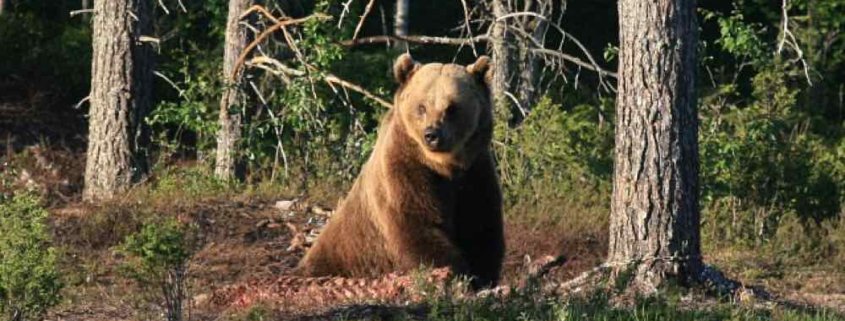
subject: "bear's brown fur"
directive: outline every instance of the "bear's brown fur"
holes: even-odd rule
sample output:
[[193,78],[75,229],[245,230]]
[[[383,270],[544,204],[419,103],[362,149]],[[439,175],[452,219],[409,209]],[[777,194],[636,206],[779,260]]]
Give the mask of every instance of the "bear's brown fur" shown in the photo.
[[379,275],[394,271],[406,271],[425,265],[433,267],[451,267],[454,272],[472,277],[476,287],[494,285],[498,280],[504,252],[504,243],[500,188],[490,149],[493,126],[493,116],[489,85],[489,59],[481,56],[473,65],[465,66],[435,63],[420,65],[406,54],[399,57],[394,67],[394,75],[400,86],[394,98],[394,106],[383,119],[375,147],[352,188],[312,247],[300,262],[299,271],[305,275],[318,276],[334,275],[355,277]]

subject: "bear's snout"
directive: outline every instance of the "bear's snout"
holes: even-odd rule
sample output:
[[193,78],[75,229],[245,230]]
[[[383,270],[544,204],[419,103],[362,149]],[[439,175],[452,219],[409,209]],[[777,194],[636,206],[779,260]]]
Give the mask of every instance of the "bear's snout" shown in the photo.
[[446,136],[442,127],[437,126],[429,126],[424,129],[423,136],[426,144],[429,149],[437,151],[444,150],[446,146]]

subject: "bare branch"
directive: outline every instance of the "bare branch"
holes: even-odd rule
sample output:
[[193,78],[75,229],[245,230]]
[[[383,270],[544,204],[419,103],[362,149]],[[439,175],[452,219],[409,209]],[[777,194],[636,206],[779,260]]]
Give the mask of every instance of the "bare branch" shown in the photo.
[[370,0],[366,6],[365,10],[358,23],[354,31],[352,39],[356,39],[367,17],[371,11],[373,6],[375,2],[375,0]]
[[169,15],[170,13],[170,12],[167,7],[164,3],[163,0],[158,0],[159,5],[165,13],[165,14]]
[[350,12],[349,7],[354,0],[349,0],[342,4],[343,9],[342,9],[339,17],[338,22],[337,28],[340,29],[346,14],[346,13]]
[[[268,37],[274,32],[279,30],[288,25],[299,24],[312,19],[316,19],[327,20],[332,18],[323,14],[313,14],[303,18],[279,20],[281,19],[272,18],[274,21],[278,21],[272,26],[263,31],[255,40],[250,43],[240,55],[230,76],[234,80],[240,69],[243,65],[247,55],[260,43]],[[260,7],[260,11],[266,12],[266,9]]]
[[[471,39],[473,36],[470,24],[470,14],[468,8],[468,6],[466,0],[461,0],[462,8],[463,6],[464,16],[464,22],[466,29],[467,34]],[[478,52],[474,41],[470,42],[469,43],[475,56],[478,56]]]
[[563,53],[559,51],[542,48],[532,48],[531,51],[535,53],[543,55],[556,57],[573,63],[577,65],[586,69],[600,73],[615,79],[618,77],[617,73],[606,70],[599,67],[595,65],[590,64],[576,57]]
[[382,36],[375,36],[341,41],[340,44],[344,46],[350,47],[359,45],[388,43],[398,41],[405,41],[411,43],[430,45],[462,45],[474,42],[485,42],[489,40],[489,36],[481,35],[469,38],[434,37],[430,36],[419,36],[415,35],[407,36],[394,36],[384,35]]
[[336,75],[328,74],[324,79],[327,83],[339,85],[359,93],[377,102],[388,109],[392,108],[392,104],[359,86],[339,78]]
[[813,86],[809,73],[809,66],[804,56],[803,50],[800,47],[796,38],[789,28],[789,23],[788,6],[789,8],[788,0],[782,0],[782,33],[780,42],[779,42],[776,54],[780,56],[781,55],[785,45],[791,47],[795,52],[797,56],[792,62],[800,61],[802,65],[806,80],[809,86]]
[[160,78],[164,80],[170,85],[178,92],[178,96],[181,97],[184,95],[184,90],[178,87],[175,82],[174,82],[163,74],[158,71],[153,71],[153,74]]
[[74,17],[78,15],[89,13],[93,13],[96,11],[93,9],[82,9],[78,10],[74,10],[69,12],[70,17]]
[[[354,39],[342,41],[341,45],[349,47],[360,45],[388,43],[396,41],[405,41],[411,43],[427,45],[464,45],[470,43],[485,42],[489,41],[489,37],[485,35],[481,35],[468,38],[435,37],[411,35],[413,36],[377,36]],[[529,49],[535,53],[547,56],[551,56],[571,62],[584,68],[613,78],[617,78],[617,74],[602,68],[596,64],[586,62],[576,57],[554,50],[540,47],[538,43],[533,43],[533,48]]]

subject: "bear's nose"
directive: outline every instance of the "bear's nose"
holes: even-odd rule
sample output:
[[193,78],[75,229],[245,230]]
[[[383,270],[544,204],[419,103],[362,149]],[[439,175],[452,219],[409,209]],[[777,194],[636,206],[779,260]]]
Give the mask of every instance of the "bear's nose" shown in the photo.
[[428,144],[433,147],[436,146],[439,140],[441,135],[440,130],[433,127],[427,127],[424,131],[424,138],[427,144]]

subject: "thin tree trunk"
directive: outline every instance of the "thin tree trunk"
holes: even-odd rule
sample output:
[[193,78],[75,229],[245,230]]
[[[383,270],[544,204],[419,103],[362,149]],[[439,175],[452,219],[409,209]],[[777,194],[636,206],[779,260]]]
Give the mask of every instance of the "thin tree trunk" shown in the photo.
[[140,35],[149,35],[152,28],[151,20],[152,8],[150,2],[145,0],[110,0],[95,2],[93,29],[92,78],[90,100],[88,145],[83,198],[90,201],[110,198],[126,189],[146,171],[146,152],[144,148],[148,138],[142,122],[151,105],[153,51],[149,44],[139,42]]
[[241,161],[238,156],[238,147],[242,134],[242,112],[233,110],[233,107],[244,106],[245,101],[242,88],[242,72],[238,73],[234,79],[230,79],[238,57],[247,45],[248,39],[247,30],[239,25],[241,15],[252,4],[252,0],[230,0],[225,39],[223,70],[223,75],[226,79],[227,85],[223,92],[220,104],[219,122],[220,128],[217,134],[217,141],[215,175],[219,178],[227,180],[235,178],[240,175],[238,169]]
[[[396,8],[394,24],[394,35],[401,37],[408,36],[409,32],[409,25],[408,18],[409,14],[410,0],[396,0]],[[402,50],[407,50],[407,43],[404,41],[397,41],[395,47],[396,48]]]
[[[81,5],[81,9],[85,10],[90,8],[90,4],[91,0],[82,0]],[[87,19],[88,18],[90,17],[90,14],[88,13],[83,13],[83,18]],[[3,0],[0,0],[1,1]]]
[[510,80],[512,60],[512,49],[509,48],[512,41],[512,35],[507,30],[507,20],[498,21],[497,19],[507,14],[508,10],[504,0],[492,0],[493,17],[497,21],[493,22],[490,42],[493,60],[494,71],[492,88],[496,112],[497,119],[501,121],[511,122],[511,105],[510,100],[506,93],[510,92]]
[[2,15],[4,11],[5,5],[5,0],[0,0],[0,15]]
[[697,27],[695,13],[696,1],[678,0],[619,0],[620,28],[620,56],[615,149],[615,166],[610,225],[610,239],[609,260],[618,270],[629,269],[636,273],[633,281],[638,291],[651,292],[669,277],[684,283],[695,281],[703,267],[700,252],[700,241],[698,197],[698,126],[694,85],[696,66]]
[[[524,117],[523,113],[528,114],[539,97],[537,89],[539,85],[540,75],[542,71],[540,60],[541,58],[531,52],[531,44],[526,41],[520,41],[519,55],[522,67],[519,77],[518,95],[520,112],[514,115],[514,123],[520,124]],[[549,27],[547,20],[534,17],[524,17],[522,21],[523,29],[530,35],[535,43],[544,44],[546,33]],[[537,12],[544,16],[549,17],[552,12],[550,0],[526,1],[526,11]]]

